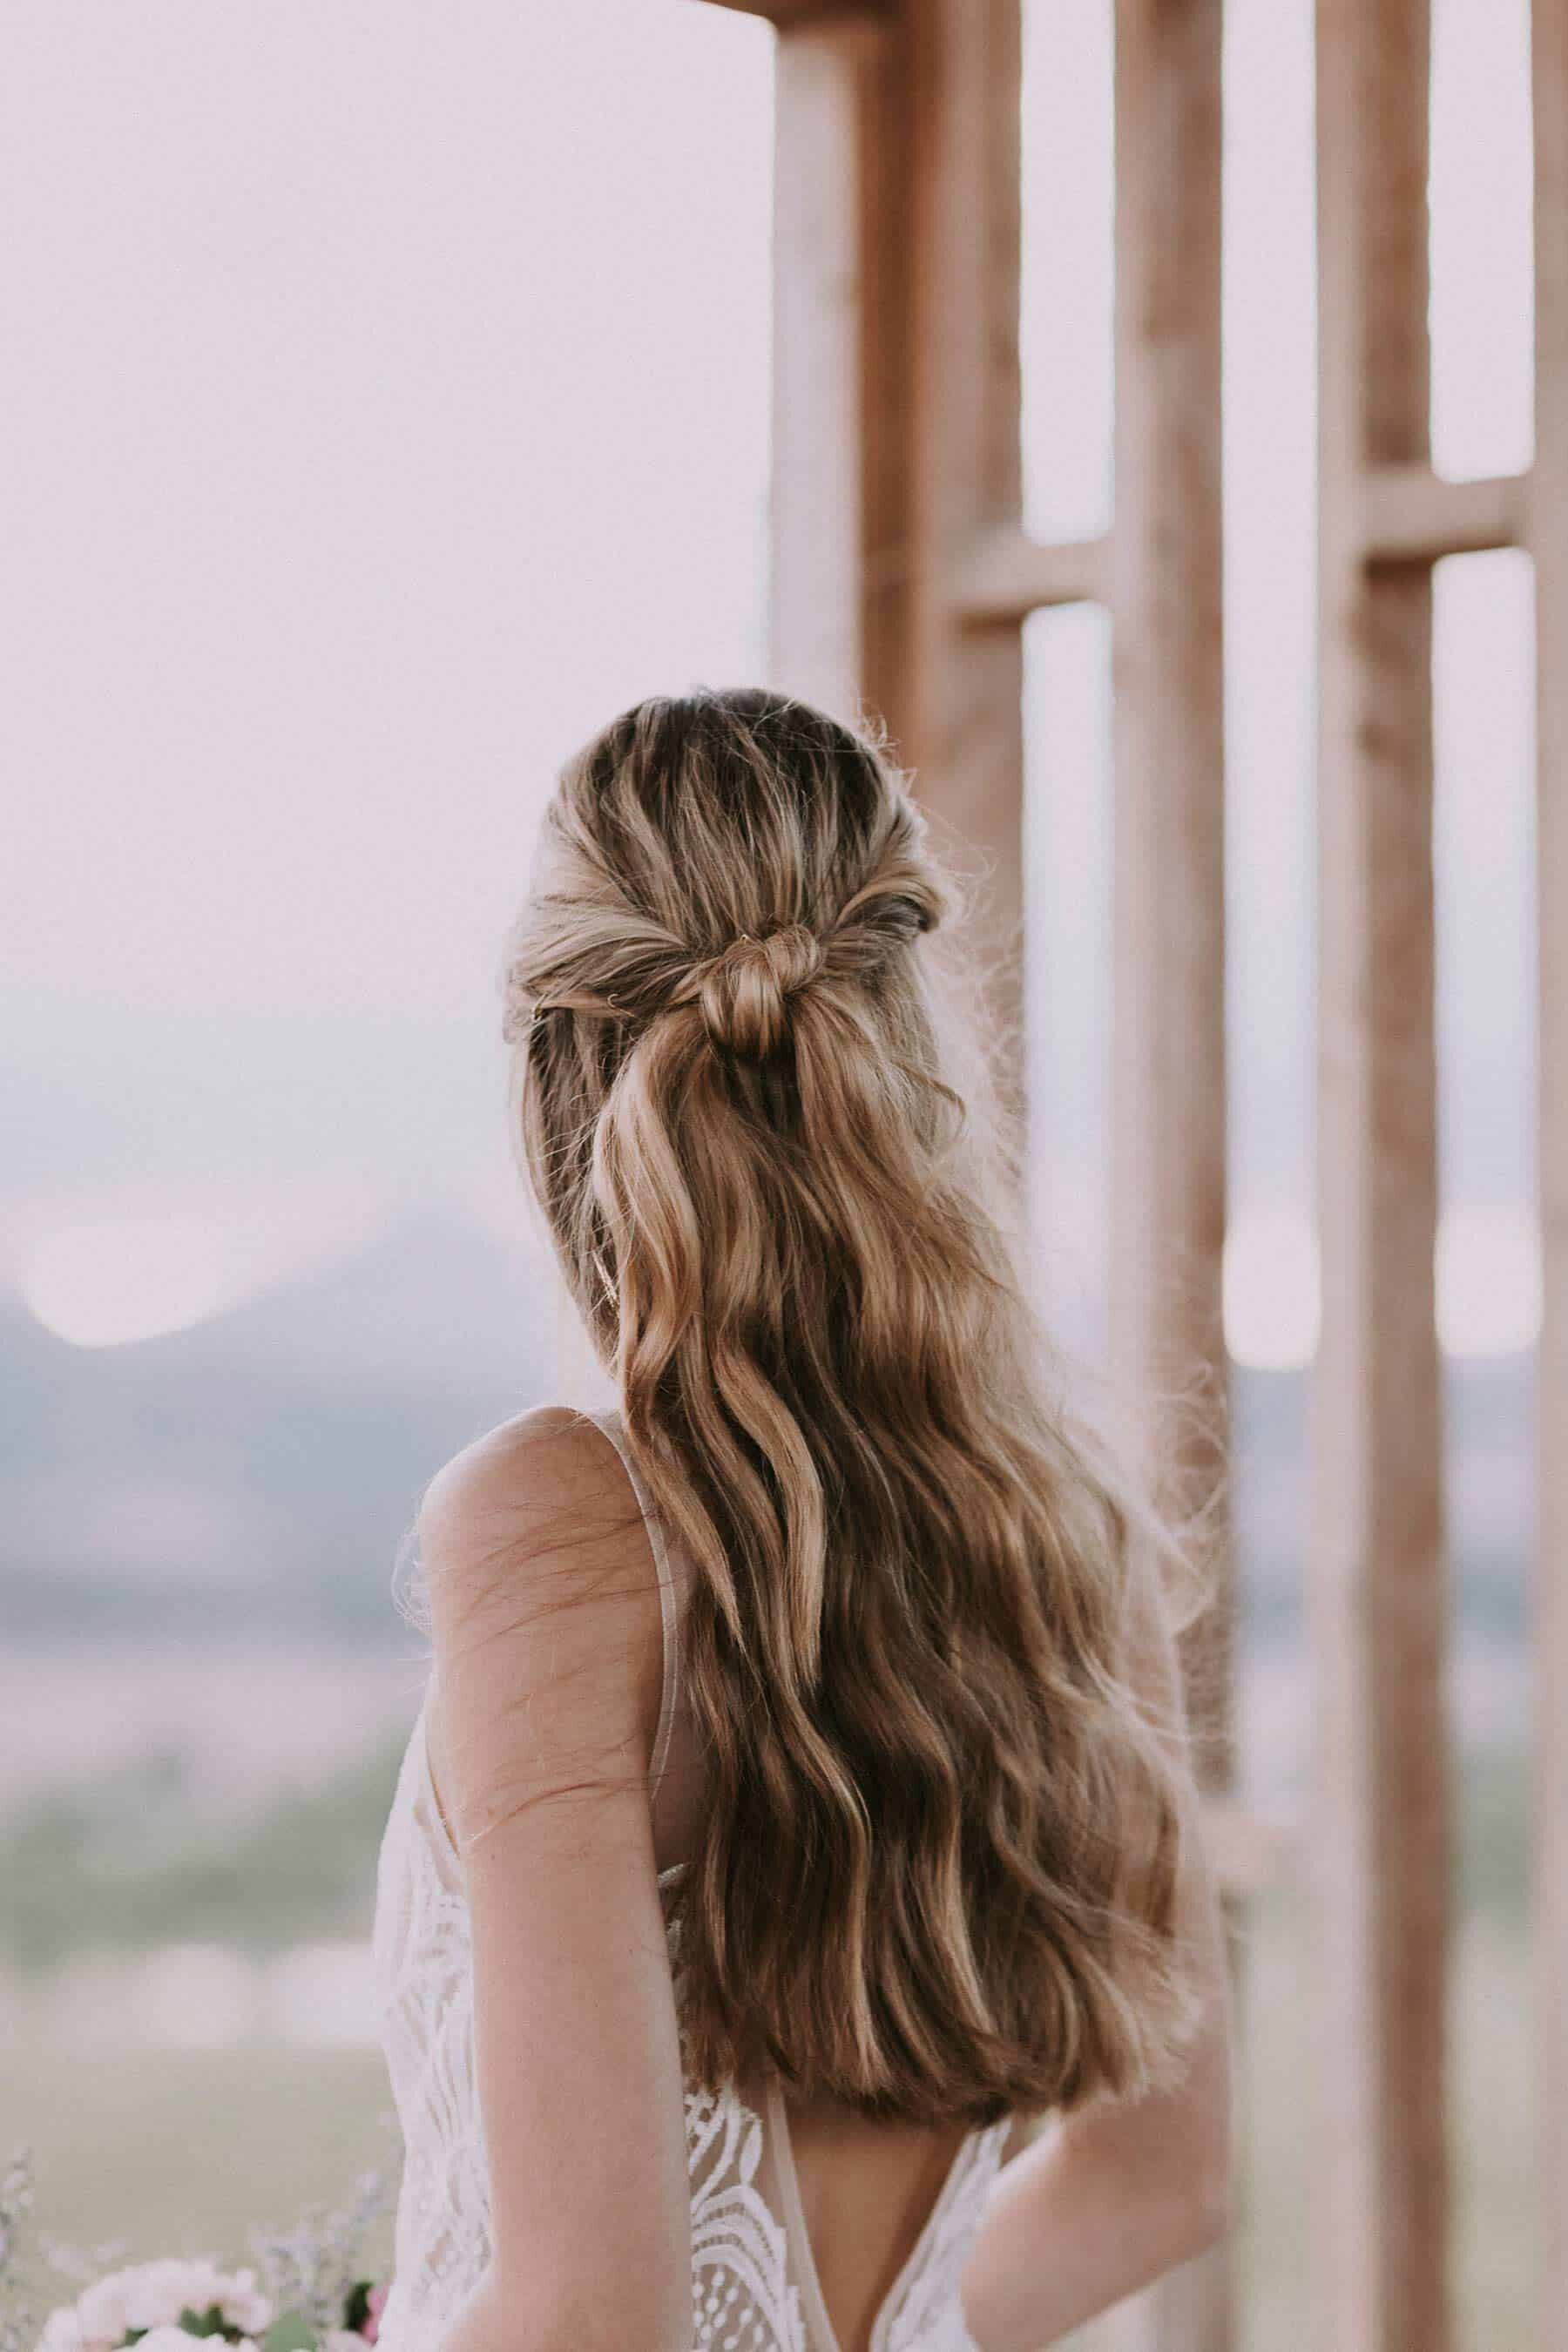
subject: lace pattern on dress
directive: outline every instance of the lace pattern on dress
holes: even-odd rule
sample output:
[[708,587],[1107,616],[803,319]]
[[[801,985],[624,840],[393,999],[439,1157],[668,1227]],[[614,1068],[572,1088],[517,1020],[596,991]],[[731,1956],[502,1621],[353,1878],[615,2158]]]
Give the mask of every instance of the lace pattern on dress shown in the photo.
[[[377,2012],[406,2154],[395,2223],[394,2281],[380,2327],[383,2352],[437,2352],[441,2338],[483,2275],[490,2252],[489,2187],[474,2070],[471,1952],[467,1908],[425,1764],[423,1708],[404,1760],[380,1858],[374,1949]],[[688,2088],[685,2116],[691,2201],[695,2352],[837,2352],[807,2335],[788,2233],[757,2187],[764,2120],[729,2085],[717,2095]],[[976,2132],[962,2148],[911,2258],[876,2325],[870,2352],[975,2352],[958,2303],[958,2279],[1000,2159],[1007,2122]],[[667,1927],[679,2009],[679,1924]]]

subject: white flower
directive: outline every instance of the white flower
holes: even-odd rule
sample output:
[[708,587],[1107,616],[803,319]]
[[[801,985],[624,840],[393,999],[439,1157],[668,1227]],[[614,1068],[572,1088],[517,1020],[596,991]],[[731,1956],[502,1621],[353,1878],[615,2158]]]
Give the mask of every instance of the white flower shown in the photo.
[[[218,2303],[227,2324],[243,2329],[247,2341],[269,2328],[275,2315],[271,2303],[258,2288],[256,2270],[247,2267],[219,2280],[220,2292],[208,2299]],[[234,2347],[234,2352],[245,2352],[242,2345]]]
[[366,2352],[365,2340],[357,2331],[344,2329],[327,2330],[320,2340],[319,2352]]
[[84,2341],[76,2308],[70,2305],[50,2311],[39,2344],[37,2352],[84,2352]]
[[[126,2302],[131,2327],[151,2330],[177,2326],[182,2310],[188,2308],[200,2314],[220,2300],[225,2279],[212,2257],[165,2259],[148,2263],[126,2274],[130,2283]],[[174,2347],[164,2347],[164,2352],[174,2352]]]
[[149,2352],[190,2352],[190,2347],[195,2340],[178,2326],[163,2324],[152,2327],[139,2339],[139,2343],[147,2347]]
[[114,2352],[131,2331],[146,2331],[141,2340],[150,2343],[155,2334],[179,2337],[179,2344],[152,2345],[152,2352],[178,2352],[192,2341],[179,2327],[180,2314],[187,2309],[203,2315],[216,2305],[227,2323],[253,2336],[266,2329],[273,2316],[270,2305],[258,2288],[255,2270],[225,2273],[211,2255],[189,2259],[163,2259],[110,2273],[82,2292],[75,2307],[76,2334],[39,2347],[39,2352]]
[[127,2271],[110,2273],[82,2292],[74,2310],[83,2346],[114,2347],[121,2343],[130,2325],[129,2300],[132,2273]]

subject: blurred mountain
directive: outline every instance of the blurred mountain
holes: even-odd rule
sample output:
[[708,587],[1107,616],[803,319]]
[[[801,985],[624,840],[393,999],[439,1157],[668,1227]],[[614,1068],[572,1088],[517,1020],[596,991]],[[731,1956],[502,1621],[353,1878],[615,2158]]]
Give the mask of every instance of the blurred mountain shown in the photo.
[[0,1306],[0,1385],[9,1402],[0,1428],[0,1625],[7,1633],[92,1635],[110,1629],[190,1637],[216,1631],[397,1630],[387,1591],[397,1544],[434,1470],[473,1434],[548,1393],[554,1350],[554,1288],[477,1226],[444,1211],[406,1214],[364,1249],[184,1331],[121,1347],[79,1349],[57,1339],[11,1301]]
[[[402,1637],[390,1591],[398,1547],[433,1471],[478,1432],[556,1391],[557,1282],[458,1209],[405,1213],[372,1243],[187,1330],[132,1344],[84,1349],[60,1340],[12,1303],[0,1309],[0,1636],[93,1641],[112,1633],[196,1644],[207,1635]],[[1515,1641],[1522,1635],[1531,1525],[1531,1362],[1522,1355],[1447,1367],[1450,1548],[1459,1613]],[[1308,1383],[1303,1374],[1237,1371],[1233,1379],[1237,1454],[1231,1496],[1248,1616],[1259,1625],[1300,1625],[1310,1484]]]

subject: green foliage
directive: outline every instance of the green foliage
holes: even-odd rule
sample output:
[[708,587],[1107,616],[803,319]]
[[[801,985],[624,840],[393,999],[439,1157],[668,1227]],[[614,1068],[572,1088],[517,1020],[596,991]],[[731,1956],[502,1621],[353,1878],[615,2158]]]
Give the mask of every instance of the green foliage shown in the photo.
[[37,2329],[37,2315],[29,2296],[26,2273],[26,2227],[33,2207],[33,2168],[30,2150],[18,2149],[0,2172],[0,2352],[29,2352]]
[[6,1893],[0,1913],[0,1959],[27,1971],[46,1969],[87,1948],[138,1949],[170,1941],[211,1940],[261,1953],[321,1935],[365,1933],[373,1908],[376,1856],[395,1778],[402,1740],[394,1740],[308,1791],[283,1791],[249,1817],[214,1819],[194,1811],[183,1769],[169,1758],[156,1758],[110,1781],[41,1792],[0,1821],[0,1882]]
[[316,2335],[310,2324],[300,2314],[292,2312],[284,2315],[268,2330],[262,2340],[261,2352],[314,2352]]
[[[195,1811],[184,1769],[172,1757],[156,1757],[113,1780],[39,1793],[0,1822],[0,1960],[28,1970],[48,1968],[84,1948],[142,1949],[167,1941],[211,1940],[261,1953],[320,1936],[364,1933],[372,1913],[376,1855],[397,1769],[402,1741],[394,1739],[310,1790],[285,1790],[248,1817],[215,1821]],[[1519,1923],[1528,1908],[1528,1759],[1522,1748],[1488,1748],[1468,1751],[1456,1771],[1458,1908]]]
[[345,2309],[344,2326],[352,2332],[363,2333],[370,2315],[373,2282],[367,2279],[354,2281],[348,2295]]
[[224,2336],[234,2341],[239,2341],[243,2332],[237,2327],[230,2328],[225,2320],[221,2307],[215,2304],[200,2314],[187,2306],[180,2312],[178,2324],[187,2334],[198,2337]]

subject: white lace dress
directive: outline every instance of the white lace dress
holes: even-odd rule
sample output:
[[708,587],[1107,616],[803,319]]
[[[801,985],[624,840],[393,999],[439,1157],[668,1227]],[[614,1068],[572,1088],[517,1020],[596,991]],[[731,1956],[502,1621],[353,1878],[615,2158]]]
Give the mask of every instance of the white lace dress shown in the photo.
[[[489,2251],[489,2203],[474,2067],[471,1956],[461,1868],[435,1796],[421,1707],[403,1763],[380,1854],[374,1944],[378,2019],[405,2144],[405,2167],[396,2214],[394,2280],[379,2329],[382,2352],[437,2352],[446,2331],[486,2268]],[[729,2086],[717,2096],[687,2088],[685,2116],[690,2188],[695,2346],[719,2352],[841,2352],[825,2305],[803,2214],[784,2099],[775,2083],[746,2100]],[[975,2352],[958,2299],[958,2281],[1011,2126],[1005,2119],[971,2133],[960,2147],[923,2231],[877,2316],[870,2352]],[[672,1589],[661,1531],[614,1409],[592,1416],[619,1451],[648,1526],[664,1604],[666,1673],[652,1778],[662,1772],[674,1717],[676,1648]],[[679,1932],[668,1921],[671,1965],[679,1993]],[[667,1905],[682,1865],[659,1874]]]

